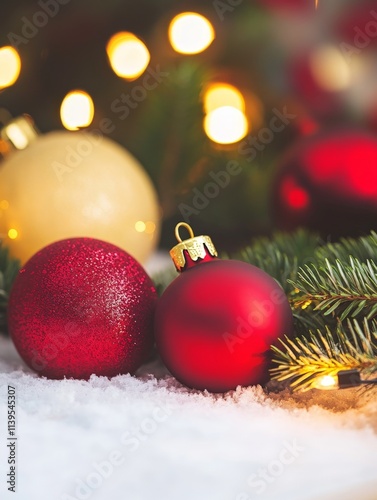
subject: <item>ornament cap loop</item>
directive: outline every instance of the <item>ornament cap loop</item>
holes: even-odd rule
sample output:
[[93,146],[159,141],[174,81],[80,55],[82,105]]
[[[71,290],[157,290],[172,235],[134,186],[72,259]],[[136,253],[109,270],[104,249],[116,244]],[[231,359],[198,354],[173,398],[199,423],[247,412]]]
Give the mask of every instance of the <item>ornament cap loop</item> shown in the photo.
[[190,237],[190,239],[194,238],[194,233],[190,225],[184,222],[181,222],[177,224],[175,228],[175,235],[178,242],[180,243],[182,242],[182,238],[180,236],[179,231],[180,227],[184,227],[188,230]]
[[[175,228],[175,234],[178,244],[171,249],[170,255],[178,272],[182,272],[188,264],[188,257],[194,262],[205,259],[209,260],[218,255],[215,247],[210,237],[205,235],[195,236],[193,231],[190,225],[184,222],[179,222]],[[178,231],[181,227],[184,227],[188,230],[190,238],[183,241]]]
[[13,150],[20,150],[24,149],[39,136],[39,132],[36,127],[33,120],[30,116],[26,114],[13,119],[4,126],[0,131],[0,155],[4,156]]

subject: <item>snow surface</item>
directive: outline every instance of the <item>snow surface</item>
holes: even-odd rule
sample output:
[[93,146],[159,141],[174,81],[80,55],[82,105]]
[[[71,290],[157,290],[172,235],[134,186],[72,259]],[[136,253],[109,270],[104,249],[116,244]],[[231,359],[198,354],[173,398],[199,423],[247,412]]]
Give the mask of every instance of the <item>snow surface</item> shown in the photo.
[[[267,393],[259,387],[240,388],[225,395],[214,395],[186,389],[170,376],[158,361],[143,367],[136,377],[125,375],[110,379],[94,376],[88,381],[69,380],[53,381],[38,377],[25,366],[8,339],[0,338],[0,499],[39,500],[248,500],[254,499],[299,500],[377,500],[377,405],[376,392],[362,396],[354,390],[326,392],[316,391],[292,396],[289,392]],[[6,437],[6,394],[8,385],[15,385],[17,393],[17,493],[8,492],[6,482],[7,458]]]

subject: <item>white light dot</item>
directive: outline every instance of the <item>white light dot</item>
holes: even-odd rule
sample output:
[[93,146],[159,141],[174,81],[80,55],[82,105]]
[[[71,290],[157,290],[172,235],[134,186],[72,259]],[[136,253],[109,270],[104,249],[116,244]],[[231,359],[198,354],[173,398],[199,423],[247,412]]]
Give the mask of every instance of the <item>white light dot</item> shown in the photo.
[[106,49],[110,64],[114,72],[119,76],[126,79],[132,80],[137,78],[144,72],[148,65],[150,60],[150,54],[145,44],[133,34],[128,32],[121,32],[112,36],[107,45]]
[[92,98],[85,92],[80,90],[76,90],[68,93],[62,101],[60,112],[62,124],[67,130],[77,130],[89,126],[93,120],[94,114],[94,106]]
[[192,12],[185,12],[174,17],[169,26],[169,39],[172,46],[175,51],[184,54],[196,54],[202,52],[211,44],[215,37],[215,32],[213,27],[209,20],[202,15]]
[[243,112],[231,106],[222,106],[207,114],[204,120],[204,128],[207,135],[214,142],[221,144],[231,144],[239,141],[248,133],[248,124],[247,119]]
[[0,89],[8,87],[14,84],[18,78],[21,68],[21,61],[20,57],[18,53],[13,47],[9,46],[4,47],[0,48]]

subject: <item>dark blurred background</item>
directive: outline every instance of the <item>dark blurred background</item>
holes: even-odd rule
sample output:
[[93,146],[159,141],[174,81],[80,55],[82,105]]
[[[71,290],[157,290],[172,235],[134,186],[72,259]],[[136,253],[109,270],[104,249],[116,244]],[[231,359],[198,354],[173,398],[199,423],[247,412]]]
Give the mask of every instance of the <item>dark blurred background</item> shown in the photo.
[[[0,46],[15,45],[20,55],[22,64],[20,76],[15,84],[0,91],[0,106],[15,116],[26,113],[32,116],[42,133],[63,128],[59,109],[64,96],[73,89],[83,89],[91,95],[96,110],[90,129],[98,129],[103,118],[109,118],[115,126],[109,137],[120,143],[138,158],[151,177],[157,189],[163,211],[162,245],[170,245],[173,224],[192,208],[188,221],[200,232],[212,234],[223,247],[230,248],[241,245],[255,235],[267,234],[274,230],[304,226],[333,238],[364,233],[377,228],[377,6],[375,0],[319,0],[317,9],[314,0],[230,0],[208,1],[139,0],[135,2],[120,0],[70,0],[63,3],[1,0]],[[170,74],[125,116],[114,103],[123,93],[128,94],[143,81],[143,75],[133,81],[118,78],[111,68],[106,53],[106,43],[118,31],[130,31],[143,40],[151,55],[150,67]],[[244,97],[248,130],[246,136],[230,144],[220,144],[208,137],[203,128],[205,90],[213,83],[229,84],[237,87]],[[168,38],[168,26],[173,16],[185,11],[195,11],[205,16],[214,26],[215,39],[207,49],[197,55],[182,55],[173,50]],[[45,26],[35,28],[36,12],[43,10],[42,3],[49,17]],[[220,177],[231,160],[240,167],[236,174]],[[217,182],[219,192],[212,197],[210,182]]]

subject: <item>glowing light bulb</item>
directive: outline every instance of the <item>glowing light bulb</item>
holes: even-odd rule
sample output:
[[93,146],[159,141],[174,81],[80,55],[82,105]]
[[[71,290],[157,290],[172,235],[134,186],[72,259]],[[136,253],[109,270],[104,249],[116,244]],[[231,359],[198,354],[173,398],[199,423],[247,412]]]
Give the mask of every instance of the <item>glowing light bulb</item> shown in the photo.
[[323,390],[330,390],[337,389],[338,387],[338,383],[337,378],[331,375],[324,375],[324,376],[318,379],[313,385],[315,388]]
[[168,34],[171,45],[175,51],[184,54],[196,54],[202,52],[211,44],[215,37],[215,32],[213,27],[209,20],[200,14],[192,12],[184,12],[174,17],[169,26]]
[[68,93],[63,100],[61,105],[60,112],[61,120],[64,127],[69,130],[77,130],[89,126],[92,122],[94,115],[94,106],[92,98],[86,92],[79,90],[75,90]]
[[248,133],[248,124],[247,119],[243,112],[231,106],[224,106],[216,109],[207,114],[204,120],[204,129],[208,137],[213,141],[220,144],[231,144],[239,141]]
[[145,232],[147,234],[151,235],[155,232],[156,228],[156,224],[151,221],[143,222],[145,221],[137,221],[135,224],[135,229],[136,231],[141,233]]
[[335,47],[330,45],[326,45],[316,49],[312,54],[310,58],[310,66],[313,77],[318,85],[325,91],[336,92],[346,89],[351,84],[351,74],[350,67],[341,51]]
[[21,68],[21,61],[20,57],[18,53],[13,47],[9,46],[4,47],[0,48],[0,89],[8,87],[14,84],[18,78]]
[[106,50],[111,67],[116,74],[121,77],[129,80],[133,80],[139,77],[144,72],[148,65],[150,60],[150,54],[145,44],[133,34],[128,32],[119,32],[111,37],[107,45]]
[[210,85],[205,91],[203,100],[204,104],[204,110],[206,114],[220,107],[226,106],[230,106],[234,108],[238,109],[243,112],[245,111],[245,100],[243,96],[239,90],[235,87],[229,84],[223,83],[216,83]]
[[146,226],[145,222],[141,221],[137,221],[135,224],[135,230],[140,233],[145,231],[146,230]]
[[18,231],[16,229],[12,228],[10,229],[9,229],[8,233],[8,237],[13,240],[17,238],[18,236]]

